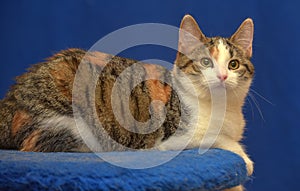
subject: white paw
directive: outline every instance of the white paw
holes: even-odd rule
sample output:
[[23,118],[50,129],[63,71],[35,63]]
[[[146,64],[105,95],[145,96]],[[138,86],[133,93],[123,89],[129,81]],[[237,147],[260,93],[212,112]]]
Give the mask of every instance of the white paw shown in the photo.
[[223,190],[224,191],[244,191],[244,189],[242,185],[241,185],[231,188]]
[[247,171],[247,175],[250,176],[252,175],[254,170],[253,163],[251,160],[251,158],[250,160],[247,156],[243,158],[246,164]]

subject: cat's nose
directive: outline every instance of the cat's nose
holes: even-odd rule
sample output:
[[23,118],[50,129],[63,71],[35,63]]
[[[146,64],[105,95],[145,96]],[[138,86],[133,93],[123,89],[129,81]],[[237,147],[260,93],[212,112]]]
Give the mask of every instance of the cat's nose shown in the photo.
[[222,81],[222,82],[226,80],[228,76],[225,74],[222,75],[222,74],[216,76]]

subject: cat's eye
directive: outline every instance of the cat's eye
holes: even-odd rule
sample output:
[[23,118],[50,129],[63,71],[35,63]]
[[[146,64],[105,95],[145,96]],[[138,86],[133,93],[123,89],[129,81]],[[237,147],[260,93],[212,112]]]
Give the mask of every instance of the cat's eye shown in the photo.
[[207,57],[201,59],[201,64],[205,67],[212,67],[213,65],[212,60],[209,58],[205,58]]
[[230,70],[234,70],[238,69],[240,65],[238,60],[231,60],[229,63],[228,67]]

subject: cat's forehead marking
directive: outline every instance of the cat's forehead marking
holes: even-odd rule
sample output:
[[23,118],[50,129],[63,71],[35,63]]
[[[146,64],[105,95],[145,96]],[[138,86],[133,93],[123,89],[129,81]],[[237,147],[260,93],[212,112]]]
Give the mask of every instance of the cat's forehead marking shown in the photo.
[[210,51],[211,55],[216,61],[218,64],[222,65],[226,64],[228,60],[229,60],[231,56],[230,52],[230,48],[227,43],[226,43],[224,39],[220,38],[219,40],[218,38],[214,44],[216,45],[212,47]]
[[212,46],[214,47],[210,48],[210,53],[212,57],[216,60],[218,60],[219,52],[218,48],[216,46]]

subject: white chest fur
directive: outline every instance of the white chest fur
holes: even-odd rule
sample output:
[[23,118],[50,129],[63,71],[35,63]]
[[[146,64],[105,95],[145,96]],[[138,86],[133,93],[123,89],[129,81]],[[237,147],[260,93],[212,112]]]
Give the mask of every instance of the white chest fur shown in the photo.
[[182,102],[183,101],[189,105],[190,112],[191,116],[186,116],[189,117],[189,125],[185,126],[186,130],[184,134],[175,134],[171,137],[165,141],[157,144],[158,149],[163,150],[178,150],[186,148],[206,148],[215,147],[215,143],[218,139],[222,139],[225,137],[237,142],[242,138],[243,131],[245,124],[242,112],[242,105],[237,102],[233,102],[226,98],[219,100],[225,102],[225,104],[221,104],[216,101],[212,105],[212,101],[207,99],[195,99],[195,97],[188,97],[190,96],[183,98]]

